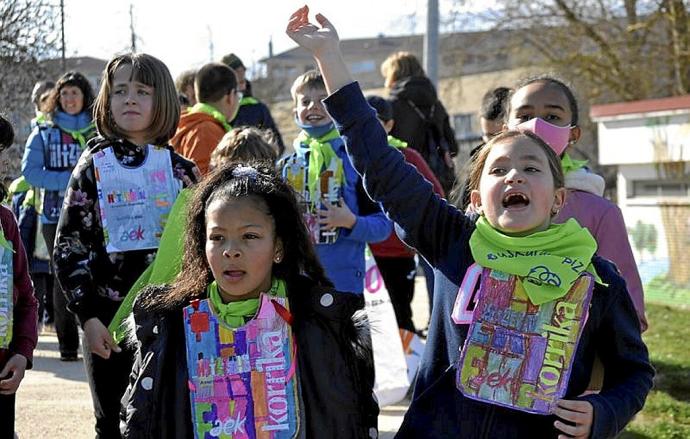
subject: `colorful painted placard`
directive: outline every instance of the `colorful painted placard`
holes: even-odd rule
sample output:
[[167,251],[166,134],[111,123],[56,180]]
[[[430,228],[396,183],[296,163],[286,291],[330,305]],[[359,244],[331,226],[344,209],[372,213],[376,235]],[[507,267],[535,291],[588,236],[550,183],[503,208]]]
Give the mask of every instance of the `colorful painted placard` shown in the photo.
[[2,228],[0,228],[0,241],[4,244],[0,246],[0,349],[8,349],[13,337],[13,250],[12,243],[5,239]]
[[330,203],[330,205],[338,205],[340,201],[341,185],[336,177],[338,173],[337,165],[342,167],[342,162],[338,160],[332,160],[328,168],[321,173],[320,180],[315,193],[310,193],[308,183],[308,156],[304,157],[294,155],[284,160],[282,171],[283,178],[287,181],[295,191],[304,213],[304,218],[314,244],[332,244],[337,240],[338,230],[322,228],[319,223],[319,211],[323,203]]
[[173,176],[170,153],[167,149],[148,145],[146,159],[140,166],[132,168],[122,165],[116,158],[112,148],[106,148],[96,153],[93,157],[97,185],[98,189],[99,211],[102,222],[107,253],[158,248],[164,226],[173,204],[181,188],[181,184]]
[[484,267],[482,273],[478,296],[465,343],[458,361],[456,381],[457,388],[468,398],[536,414],[550,414],[558,401],[566,392],[573,360],[586,318],[591,298],[594,281],[590,274],[584,274],[578,278],[564,297],[538,306],[531,303],[518,277]]
[[286,307],[287,299],[262,295],[258,314],[244,326],[233,329],[219,321],[208,300],[197,301],[184,309],[184,319],[191,406],[196,439],[217,438],[247,439],[251,438],[278,439],[297,437],[299,429],[299,401],[297,380],[295,372],[296,362],[291,328],[276,310],[277,306]]

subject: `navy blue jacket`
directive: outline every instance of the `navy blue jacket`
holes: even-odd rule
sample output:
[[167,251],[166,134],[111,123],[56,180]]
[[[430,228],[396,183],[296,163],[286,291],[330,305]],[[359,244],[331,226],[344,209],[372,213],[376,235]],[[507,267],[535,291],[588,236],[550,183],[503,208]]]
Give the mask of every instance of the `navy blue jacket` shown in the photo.
[[[392,148],[387,146],[386,135],[364,98],[357,83],[351,83],[327,98],[324,103],[346,143],[349,156],[355,168],[362,177],[366,190],[373,199],[381,203],[389,217],[405,231],[404,239],[434,266],[435,279],[433,308],[426,347],[415,386],[412,402],[397,437],[458,437],[467,438],[558,437],[553,425],[556,417],[530,414],[470,400],[462,396],[455,386],[456,362],[467,333],[468,325],[456,325],[451,318],[451,311],[464,274],[473,261],[469,245],[476,218],[467,216],[434,193],[430,184]],[[654,372],[649,362],[647,349],[641,339],[639,323],[623,280],[611,263],[595,256],[593,262],[598,274],[609,287],[596,284],[588,319],[575,356],[566,398],[588,400],[595,407],[591,438],[614,437],[643,406],[651,386]],[[601,393],[578,398],[588,387],[595,353],[599,355],[607,372]]]
[[252,96],[250,83],[247,80],[247,88],[244,93],[244,98],[253,98],[253,100],[248,99],[244,99],[240,102],[240,106],[235,117],[231,122],[232,127],[249,126],[253,126],[262,129],[267,129],[271,131],[275,138],[276,143],[279,149],[279,158],[284,153],[285,147],[280,133],[273,119],[267,106],[262,102]]

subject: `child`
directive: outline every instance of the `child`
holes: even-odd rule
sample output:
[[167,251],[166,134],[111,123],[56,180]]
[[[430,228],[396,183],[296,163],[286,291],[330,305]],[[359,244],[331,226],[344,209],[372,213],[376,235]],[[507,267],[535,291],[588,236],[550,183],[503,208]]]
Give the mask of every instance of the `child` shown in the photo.
[[[369,194],[382,203],[389,216],[406,231],[406,239],[435,267],[435,300],[427,343],[411,403],[397,437],[555,437],[614,437],[642,407],[652,384],[653,373],[635,313],[624,283],[611,263],[593,255],[597,245],[589,233],[574,220],[562,225],[551,225],[551,219],[563,205],[565,192],[560,162],[548,145],[532,133],[509,131],[493,138],[477,155],[471,177],[471,204],[482,215],[469,217],[434,194],[429,183],[388,146],[382,129],[350,75],[339,51],[337,34],[331,23],[318,14],[319,27],[308,22],[306,6],[291,16],[287,34],[315,56],[331,95],[325,101],[326,108],[342,130],[352,162],[363,177]],[[580,397],[589,382],[594,355],[598,353],[615,374],[607,375],[601,393]],[[477,279],[481,279],[474,312],[467,307]]]
[[173,285],[151,287],[144,291],[134,306],[137,352],[136,361],[123,402],[122,433],[125,438],[176,437],[230,437],[235,433],[258,438],[259,432],[276,437],[327,437],[350,438],[376,437],[377,404],[372,397],[373,381],[370,352],[364,347],[352,319],[354,311],[364,305],[361,296],[335,293],[316,257],[292,190],[269,166],[234,163],[208,175],[195,190],[189,210],[182,270]]
[[318,71],[309,71],[297,78],[293,84],[291,92],[295,106],[295,120],[302,131],[294,143],[295,153],[281,160],[278,166],[284,177],[297,192],[305,212],[305,219],[318,255],[328,277],[339,290],[363,295],[365,268],[365,243],[382,241],[390,235],[393,227],[381,211],[379,206],[371,201],[363,189],[362,183],[347,157],[343,141],[320,101],[327,96],[323,79]]
[[69,307],[77,316],[84,330],[85,341],[84,358],[96,414],[96,431],[99,437],[119,437],[118,418],[120,399],[126,387],[133,360],[132,351],[119,349],[106,328],[133,283],[154,259],[165,220],[181,188],[193,184],[198,179],[198,172],[192,163],[175,154],[167,144],[177,125],[179,112],[174,84],[167,68],[160,60],[145,54],[128,54],[114,57],[106,66],[94,112],[100,136],[92,140],[80,159],[69,182],[63,210],[58,226],[54,257],[58,278],[69,300]]
[[[27,369],[32,367],[33,351],[37,343],[37,305],[28,271],[28,265],[25,251],[21,241],[18,228],[13,213],[4,206],[0,206],[0,438],[14,438],[15,395]],[[11,125],[4,117],[0,116],[0,152],[11,146],[14,140],[14,131]],[[4,185],[0,185],[0,197],[4,199],[6,194]]]
[[9,188],[10,196],[12,200],[12,210],[17,220],[20,236],[26,252],[29,266],[29,274],[34,287],[34,293],[38,303],[38,313],[39,333],[41,332],[44,322],[44,315],[46,311],[47,295],[52,295],[54,284],[53,274],[50,269],[50,254],[39,227],[39,215],[38,211],[40,198],[39,191],[28,184],[22,176],[13,181]]
[[212,153],[209,167],[211,170],[219,168],[230,162],[266,161],[274,164],[278,156],[278,146],[273,136],[271,131],[258,129],[253,127],[245,126],[240,128],[234,128],[230,132],[226,133]]
[[232,129],[230,122],[235,116],[242,96],[237,87],[237,80],[233,71],[224,64],[216,63],[205,64],[195,75],[195,87],[196,97],[198,102],[182,115],[177,131],[171,141],[176,151],[185,157],[194,161],[204,175],[207,171],[211,154],[225,133]]
[[498,87],[487,91],[483,97],[479,115],[479,119],[483,143],[487,142],[493,137],[503,131],[505,115],[505,105],[511,89],[504,87]]
[[[155,284],[171,283],[180,272],[182,257],[184,250],[184,225],[187,215],[191,188],[181,191],[172,208],[160,241],[159,249],[153,262],[133,285],[109,326],[109,331],[113,333],[116,341],[121,341],[124,337],[126,330],[125,319],[131,313],[133,302],[141,290],[148,285]],[[275,166],[277,146],[273,142],[270,132],[261,130],[251,127],[235,128],[226,134],[212,154],[209,169],[214,170],[235,162],[261,161]]]
[[[416,270],[415,252],[399,240],[394,230],[385,241],[369,245],[390,296],[395,311],[398,327],[413,332],[415,328],[412,318],[411,304],[414,294]],[[407,143],[394,137],[389,134],[387,139],[390,146],[398,149],[403,155],[406,161],[414,165],[417,169],[434,187],[434,192],[441,197],[445,197],[444,191],[439,182],[420,153],[413,149],[408,147]],[[367,103],[376,110],[377,117],[387,133],[390,133],[395,123],[391,104],[386,100],[378,96],[368,96]]]
[[285,150],[282,138],[267,105],[260,101],[253,95],[251,82],[246,77],[246,68],[240,58],[232,52],[222,57],[221,62],[228,66],[235,72],[238,82],[238,89],[243,95],[239,103],[239,108],[235,117],[231,122],[233,126],[253,126],[261,129],[270,130],[278,147],[278,157],[282,156]]
[[[46,108],[47,120],[37,125],[27,140],[26,147],[22,161],[22,174],[29,184],[40,189],[42,202],[39,208],[42,213],[39,220],[41,233],[47,246],[48,253],[52,256],[57,225],[63,205],[63,199],[71,174],[89,139],[95,135],[95,131],[91,115],[94,96],[90,83],[83,75],[77,72],[66,72],[57,82],[50,94]],[[79,337],[75,316],[67,310],[65,297],[58,282],[54,282],[51,293],[61,361],[78,361]]]
[[620,209],[612,202],[602,197],[604,188],[604,179],[585,168],[586,162],[573,160],[568,153],[571,147],[579,140],[581,133],[578,123],[578,106],[573,92],[564,82],[549,76],[538,76],[520,81],[508,99],[506,116],[508,128],[529,129],[547,141],[561,158],[568,193],[564,207],[554,219],[554,223],[564,223],[570,218],[574,218],[591,232],[598,244],[597,254],[615,263],[625,281],[640,321],[642,332],[648,327],[645,315],[642,284],[628,239],[626,226]]

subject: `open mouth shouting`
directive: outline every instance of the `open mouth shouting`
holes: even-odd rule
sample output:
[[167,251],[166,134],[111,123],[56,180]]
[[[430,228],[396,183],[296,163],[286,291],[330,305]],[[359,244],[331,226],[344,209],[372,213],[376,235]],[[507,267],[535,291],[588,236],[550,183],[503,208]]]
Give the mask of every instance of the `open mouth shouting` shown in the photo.
[[502,198],[502,206],[507,209],[516,208],[520,208],[528,206],[530,202],[529,198],[523,193],[519,192],[509,192]]

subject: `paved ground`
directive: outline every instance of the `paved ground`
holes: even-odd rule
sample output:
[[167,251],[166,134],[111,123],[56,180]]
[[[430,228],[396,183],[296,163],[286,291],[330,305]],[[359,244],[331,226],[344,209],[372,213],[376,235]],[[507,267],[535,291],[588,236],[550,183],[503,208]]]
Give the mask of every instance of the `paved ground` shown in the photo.
[[[39,338],[39,343],[35,353],[33,370],[28,371],[18,393],[17,400],[16,429],[20,438],[68,438],[73,439],[94,437],[92,407],[90,395],[82,362],[63,362],[59,361],[56,335],[52,332],[44,332]],[[379,427],[381,431],[381,438],[392,438],[400,425],[408,404],[404,402],[383,408],[379,420]],[[423,277],[417,277],[417,291],[413,305],[415,322],[418,327],[425,327],[428,318],[427,297]]]

